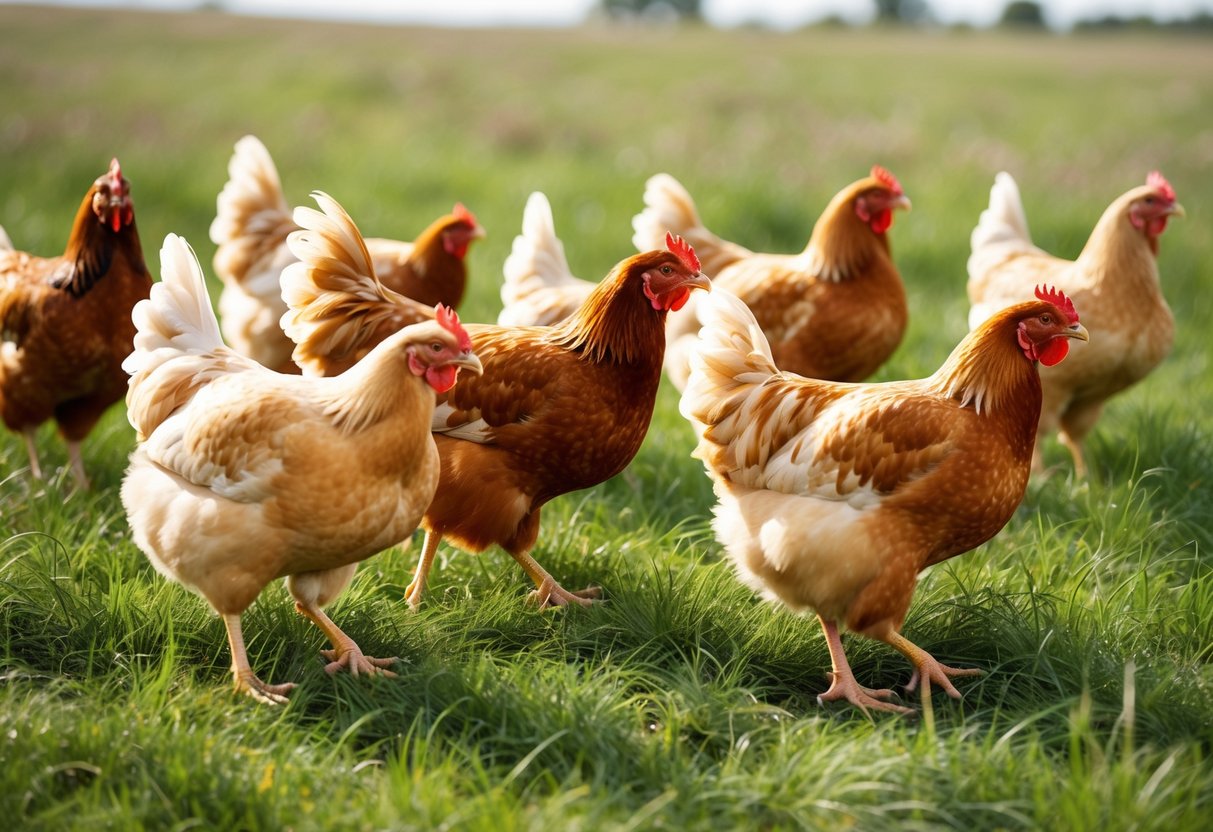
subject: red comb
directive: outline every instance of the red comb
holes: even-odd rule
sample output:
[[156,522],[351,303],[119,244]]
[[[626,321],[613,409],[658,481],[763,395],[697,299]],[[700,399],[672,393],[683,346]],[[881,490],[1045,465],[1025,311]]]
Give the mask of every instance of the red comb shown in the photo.
[[464,222],[474,227],[478,226],[475,217],[462,203],[456,203],[452,210],[452,214],[456,219]]
[[119,160],[115,157],[111,161],[109,172],[110,177],[114,179],[115,182],[121,182],[122,176]]
[[902,187],[897,179],[893,174],[883,167],[879,165],[875,165],[871,168],[870,175],[896,195],[903,195]]
[[692,246],[680,237],[667,231],[666,242],[668,250],[677,255],[686,267],[697,275],[700,271],[701,266]]
[[438,324],[456,336],[460,350],[467,352],[471,350],[472,346],[470,337],[460,323],[457,313],[448,306],[438,304],[435,308],[435,317]]
[[1169,202],[1174,202],[1176,198],[1176,194],[1173,188],[1167,179],[1160,172],[1156,170],[1149,173],[1146,180],[1147,186],[1154,188],[1163,199]]
[[1078,323],[1079,316],[1071,300],[1061,290],[1051,287],[1036,286],[1035,293],[1038,299],[1052,304],[1057,307],[1064,313],[1071,324]]

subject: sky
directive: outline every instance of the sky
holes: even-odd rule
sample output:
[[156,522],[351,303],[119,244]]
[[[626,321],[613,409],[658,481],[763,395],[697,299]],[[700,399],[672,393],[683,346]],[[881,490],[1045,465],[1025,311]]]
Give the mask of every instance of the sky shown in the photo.
[[[468,25],[565,26],[581,22],[597,0],[407,0],[218,0],[221,6],[235,12],[271,16],[288,16],[412,23],[451,26]],[[793,28],[835,14],[858,24],[871,19],[875,5],[869,0],[702,0],[703,15],[711,24],[727,27],[759,22],[778,28]],[[1186,17],[1200,11],[1213,13],[1213,0],[1040,0],[1049,25],[1064,30],[1078,20],[1112,14],[1125,17],[1150,14],[1161,20]],[[996,22],[1008,0],[926,0],[936,17],[945,23],[966,22],[981,26]],[[149,9],[189,9],[202,5],[199,0],[46,0],[43,4],[87,6],[121,6]]]

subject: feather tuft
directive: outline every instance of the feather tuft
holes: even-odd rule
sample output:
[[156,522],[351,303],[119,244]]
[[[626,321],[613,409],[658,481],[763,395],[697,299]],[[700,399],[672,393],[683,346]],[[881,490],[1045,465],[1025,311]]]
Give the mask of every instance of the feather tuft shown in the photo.
[[700,262],[694,251],[693,247],[682,238],[667,231],[666,236],[666,243],[668,250],[677,255],[688,269],[697,274],[701,271]]
[[1071,299],[1064,294],[1061,290],[1054,287],[1037,286],[1035,290],[1036,297],[1041,300],[1052,304],[1061,309],[1066,316],[1069,323],[1073,324],[1079,322],[1079,316]]

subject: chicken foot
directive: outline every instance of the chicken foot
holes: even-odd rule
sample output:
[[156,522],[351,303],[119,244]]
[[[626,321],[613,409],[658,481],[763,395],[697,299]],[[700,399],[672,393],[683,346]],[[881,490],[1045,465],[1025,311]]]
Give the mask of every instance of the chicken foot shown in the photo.
[[236,691],[246,693],[258,702],[271,705],[283,704],[287,702],[286,694],[295,687],[295,683],[287,683],[275,685],[268,684],[259,679],[251,669],[244,644],[240,614],[223,614],[223,618],[227,631],[232,657],[232,669]]
[[398,657],[384,658],[377,658],[364,655],[357,643],[340,629],[317,605],[296,600],[296,610],[311,620],[318,626],[333,645],[333,649],[320,651],[322,656],[330,661],[324,668],[328,674],[334,674],[345,668],[354,676],[363,675],[381,675],[391,677],[398,675],[386,668],[397,661]]
[[937,683],[951,698],[959,699],[963,697],[948,678],[981,675],[983,671],[976,668],[955,668],[942,664],[926,651],[915,645],[899,633],[892,631],[883,639],[904,655],[916,668],[905,688],[906,692],[912,692],[921,680],[923,687],[922,694],[924,701],[929,701],[931,682]]
[[891,689],[869,689],[858,684],[846,658],[836,622],[824,620],[819,614],[818,618],[826,637],[832,664],[832,682],[829,689],[817,697],[819,704],[829,701],[844,699],[857,707],[866,714],[869,708],[903,714],[913,714],[912,709],[886,701],[895,694]]
[[577,591],[566,590],[527,553],[510,553],[537,586],[528,596],[528,600],[537,603],[540,611],[555,606],[564,607],[571,603],[587,606],[592,605],[594,599],[600,596],[601,590],[596,586]]

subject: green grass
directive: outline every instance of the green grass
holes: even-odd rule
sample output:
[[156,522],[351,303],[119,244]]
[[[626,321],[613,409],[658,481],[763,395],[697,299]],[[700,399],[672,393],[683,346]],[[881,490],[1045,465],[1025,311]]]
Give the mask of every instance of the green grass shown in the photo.
[[[294,204],[319,187],[343,202],[368,235],[408,237],[457,200],[467,203],[491,234],[471,253],[472,287],[465,320],[494,318],[500,270],[530,190],[546,190],[575,272],[595,279],[630,251],[630,225],[647,175],[666,169],[688,185],[715,231],[758,249],[798,251],[827,199],[878,161],[899,175],[916,207],[891,232],[912,305],[909,335],[879,378],[929,374],[965,331],[967,239],[998,169],[1018,177],[1037,243],[1073,257],[1105,205],[1157,166],[1171,178],[1189,215],[1167,229],[1159,262],[1179,327],[1174,354],[1147,382],[1113,401],[1088,445],[1092,479],[1074,483],[1063,448],[1045,446],[1054,475],[1033,482],[1018,514],[994,541],[923,576],[906,633],[946,662],[988,671],[961,683],[963,702],[935,701],[936,725],[817,706],[829,657],[815,623],[759,601],[735,581],[707,527],[712,494],[671,390],[663,388],[648,442],[623,476],[548,507],[536,557],[568,586],[602,585],[607,604],[544,615],[524,606],[525,576],[502,552],[473,557],[444,549],[422,612],[410,615],[401,599],[417,545],[370,559],[331,613],[373,655],[400,655],[399,678],[367,681],[323,674],[320,633],[295,614],[281,586],[271,586],[245,616],[251,659],[263,679],[300,682],[286,708],[267,708],[231,694],[223,626],[202,601],[158,576],[130,540],[117,490],[134,436],[116,407],[84,447],[95,491],[72,494],[63,449],[49,426],[38,437],[50,482],[30,482],[20,439],[0,434],[0,814],[28,829],[718,829],[1203,829],[1213,808],[1213,531],[1210,353],[1213,57],[1206,41],[1136,37],[1100,39],[811,31],[787,36],[702,30],[437,31],[0,6],[0,220],[20,249],[59,252],[84,189],[116,153],[133,185],[142,239],[155,272],[164,233],[184,233],[210,268],[208,229],[233,142],[252,131],[271,148]],[[846,637],[853,666],[864,684],[892,687],[909,677],[906,661],[882,645]]]

